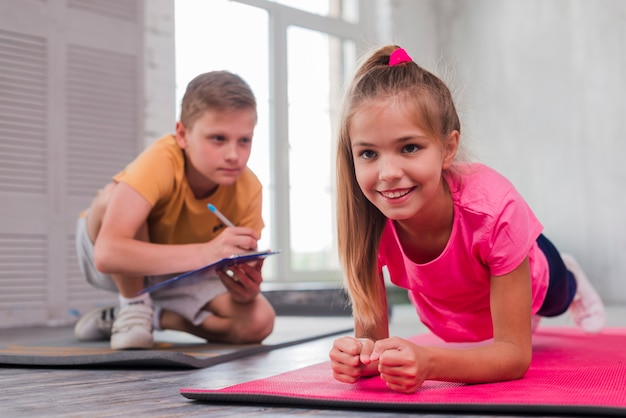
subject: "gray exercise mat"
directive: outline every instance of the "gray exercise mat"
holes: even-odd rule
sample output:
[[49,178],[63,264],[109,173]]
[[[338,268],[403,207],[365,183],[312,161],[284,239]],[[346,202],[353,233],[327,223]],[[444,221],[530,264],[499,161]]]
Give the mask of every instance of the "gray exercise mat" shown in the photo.
[[194,368],[204,368],[251,355],[331,336],[351,333],[353,328],[352,318],[346,317],[302,317],[278,316],[276,321],[273,333],[261,344],[232,345],[208,343],[201,339],[188,334],[171,331],[155,331],[155,346],[149,350],[127,350],[119,351],[111,350],[108,341],[81,342],[75,339],[72,327],[52,328],[38,328],[15,330],[2,330],[2,337],[0,341],[0,365],[75,367],[95,367],[104,366],[113,367]]

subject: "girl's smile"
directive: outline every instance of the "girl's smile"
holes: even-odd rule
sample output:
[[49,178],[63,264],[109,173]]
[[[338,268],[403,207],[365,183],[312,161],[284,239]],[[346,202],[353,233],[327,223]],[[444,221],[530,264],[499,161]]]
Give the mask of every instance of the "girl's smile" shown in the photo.
[[415,187],[411,188],[405,189],[400,189],[384,191],[379,191],[380,194],[387,199],[392,200],[397,200],[403,197],[408,195],[409,193],[415,189]]

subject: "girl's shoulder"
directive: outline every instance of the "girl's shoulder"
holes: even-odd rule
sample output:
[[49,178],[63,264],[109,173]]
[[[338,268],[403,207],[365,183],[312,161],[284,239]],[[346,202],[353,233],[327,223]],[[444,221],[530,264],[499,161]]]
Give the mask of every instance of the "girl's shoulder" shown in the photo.
[[452,179],[455,183],[467,183],[478,184],[490,181],[504,182],[510,184],[509,180],[504,176],[493,168],[482,163],[473,162],[471,163],[464,163],[455,165],[452,170],[448,173],[448,177]]
[[504,201],[512,197],[517,200],[518,195],[516,190],[512,183],[504,176],[494,169],[482,163],[466,163],[455,167],[446,177],[447,182],[456,205],[469,209],[477,211],[491,213],[495,210],[499,209]]

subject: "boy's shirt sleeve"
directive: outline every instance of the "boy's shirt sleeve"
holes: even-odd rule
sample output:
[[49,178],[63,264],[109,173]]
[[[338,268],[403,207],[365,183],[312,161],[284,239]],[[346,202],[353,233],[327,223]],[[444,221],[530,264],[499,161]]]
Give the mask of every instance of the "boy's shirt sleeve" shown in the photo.
[[167,199],[175,188],[176,183],[180,181],[178,173],[181,173],[179,165],[184,164],[182,155],[178,157],[172,154],[172,148],[165,146],[164,142],[174,137],[166,137],[158,141],[146,149],[121,171],[113,177],[115,181],[126,183],[139,193],[153,206],[161,199]]

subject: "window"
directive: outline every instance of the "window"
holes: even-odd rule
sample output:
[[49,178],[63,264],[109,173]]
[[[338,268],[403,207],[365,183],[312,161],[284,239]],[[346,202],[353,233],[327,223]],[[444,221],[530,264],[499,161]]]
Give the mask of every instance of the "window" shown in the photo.
[[335,124],[345,79],[354,69],[356,42],[358,38],[358,0],[305,1],[301,0],[243,0],[239,1],[213,0],[209,2],[193,0],[175,0],[177,100],[179,106],[187,83],[199,73],[214,70],[229,70],[242,76],[251,86],[257,98],[259,114],[249,165],[264,185],[264,218],[266,225],[259,248],[282,249],[282,255],[266,260],[264,275],[269,281],[317,281],[337,278],[339,269],[336,250],[334,207]]

